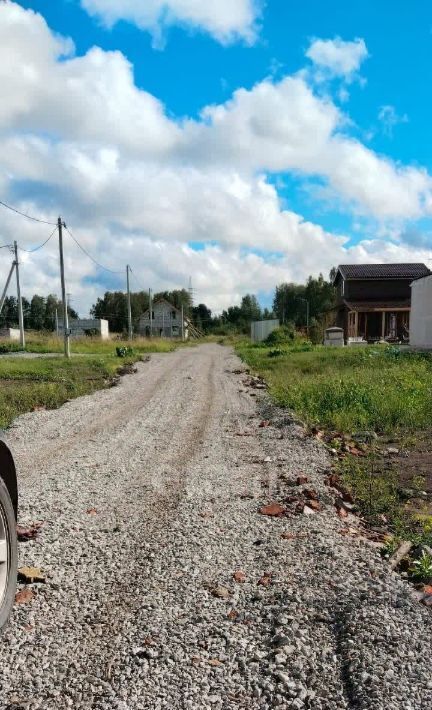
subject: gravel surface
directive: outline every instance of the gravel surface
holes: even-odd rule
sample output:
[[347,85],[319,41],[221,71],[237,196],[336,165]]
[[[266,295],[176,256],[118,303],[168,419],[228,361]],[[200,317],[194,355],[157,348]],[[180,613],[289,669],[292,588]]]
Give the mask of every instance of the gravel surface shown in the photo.
[[[8,431],[19,464],[21,496],[20,523],[45,521],[38,539],[20,545],[21,563],[42,568],[47,583],[30,586],[37,594],[29,603],[17,605],[11,623],[0,642],[0,708],[33,709],[91,708],[123,710],[273,708],[327,710],[427,710],[432,707],[432,679],[430,669],[431,614],[411,598],[410,588],[387,568],[374,547],[365,540],[340,534],[347,522],[339,520],[324,478],[329,464],[324,446],[304,436],[302,428],[268,404],[265,394],[248,386],[232,351],[214,344],[154,356],[138,366],[138,374],[124,377],[118,387],[72,401],[56,411],[43,411],[25,415]],[[285,500],[310,487],[316,490],[323,510],[309,515],[295,512],[296,503]],[[258,509],[274,500],[289,507],[282,517],[259,515]],[[299,474],[310,480],[300,487],[295,484]],[[262,419],[272,420],[270,426],[260,427]]]

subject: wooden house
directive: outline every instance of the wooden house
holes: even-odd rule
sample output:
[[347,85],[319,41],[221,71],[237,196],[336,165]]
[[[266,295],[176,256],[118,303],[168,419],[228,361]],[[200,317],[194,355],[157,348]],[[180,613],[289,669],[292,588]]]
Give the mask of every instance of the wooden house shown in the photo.
[[174,338],[178,338],[183,336],[187,340],[189,323],[187,318],[183,318],[183,333],[182,330],[182,311],[174,306],[165,299],[161,299],[152,303],[152,313],[150,319],[150,311],[146,310],[141,316],[139,322],[139,331],[140,335],[147,336]]
[[339,265],[334,280],[337,296],[335,324],[344,330],[345,339],[355,339],[373,342],[385,339],[390,342],[407,341],[409,337],[409,326],[411,303],[411,286],[412,282],[431,273],[427,266],[421,263],[397,263],[395,264],[359,264]]

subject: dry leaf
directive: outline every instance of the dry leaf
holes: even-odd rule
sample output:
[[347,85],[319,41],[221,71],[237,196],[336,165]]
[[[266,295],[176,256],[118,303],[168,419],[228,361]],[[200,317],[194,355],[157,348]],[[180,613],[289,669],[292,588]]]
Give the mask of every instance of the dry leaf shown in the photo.
[[225,665],[220,660],[215,658],[216,659],[212,659],[208,660],[208,664],[215,667],[219,667]]
[[239,613],[235,610],[233,609],[227,614],[227,618],[231,619],[229,620],[234,620],[238,617]]
[[18,604],[25,604],[30,602],[36,595],[31,589],[27,588],[23,588],[23,589],[17,592],[15,596],[15,603]]
[[23,542],[31,540],[36,538],[39,533],[39,531],[43,524],[43,522],[38,522],[28,526],[24,526],[18,525],[16,527],[17,536],[19,542]]
[[214,588],[211,592],[213,596],[218,598],[225,599],[229,598],[230,596],[230,592],[227,588],[222,586],[219,586]]
[[304,475],[299,475],[296,480],[296,485],[303,485],[309,481],[308,477]]
[[271,574],[269,573],[264,573],[264,575],[258,580],[257,584],[263,586],[269,586],[271,583]]
[[260,514],[268,516],[280,516],[286,513],[286,508],[278,503],[274,502],[274,503],[269,504],[260,508],[259,511]]
[[260,422],[259,427],[260,428],[266,428],[271,425],[271,424],[270,420],[264,420]]
[[98,511],[97,510],[96,508],[90,508],[85,512],[90,515],[96,515]]
[[23,567],[18,569],[18,581],[28,583],[43,583],[47,580],[39,568],[31,567]]
[[246,574],[242,571],[236,571],[233,575],[234,580],[238,583],[244,583],[246,579]]

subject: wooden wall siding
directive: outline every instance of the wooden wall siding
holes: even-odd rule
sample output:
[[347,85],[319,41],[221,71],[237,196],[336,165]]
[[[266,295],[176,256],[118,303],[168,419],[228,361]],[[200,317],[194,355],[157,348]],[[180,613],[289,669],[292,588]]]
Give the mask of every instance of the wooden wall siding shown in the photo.
[[[342,297],[345,300],[387,300],[411,299],[411,290],[410,285],[412,280],[400,280],[370,280],[348,281],[344,281],[344,293]],[[341,290],[338,291],[339,298],[341,298]]]

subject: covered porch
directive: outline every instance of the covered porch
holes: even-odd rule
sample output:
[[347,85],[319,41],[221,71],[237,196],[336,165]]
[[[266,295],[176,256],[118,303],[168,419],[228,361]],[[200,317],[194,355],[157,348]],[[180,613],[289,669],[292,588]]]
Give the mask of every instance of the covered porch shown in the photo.
[[390,342],[396,342],[408,340],[409,336],[409,328],[410,306],[405,303],[384,303],[368,304],[364,303],[359,304],[351,303],[347,303],[348,310],[347,319],[347,336],[350,338],[361,338],[366,341],[373,342],[381,340],[386,340]]

